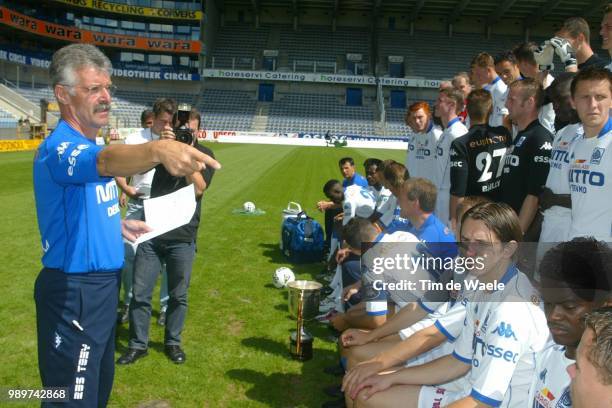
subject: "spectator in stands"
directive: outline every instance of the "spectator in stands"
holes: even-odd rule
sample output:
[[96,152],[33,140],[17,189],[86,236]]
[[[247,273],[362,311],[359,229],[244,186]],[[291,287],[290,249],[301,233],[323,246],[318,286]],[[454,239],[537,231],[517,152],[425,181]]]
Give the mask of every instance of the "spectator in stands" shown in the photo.
[[552,149],[553,135],[541,125],[538,119],[538,110],[544,94],[541,85],[534,79],[528,78],[511,83],[507,103],[507,107],[512,121],[517,125],[518,133],[506,155],[501,184],[502,186],[500,200],[510,205],[518,213],[520,226],[523,232],[527,232],[538,210],[539,198],[548,175],[550,154]]
[[[150,198],[151,186],[155,171],[155,167],[146,172],[132,176],[129,181],[124,177],[115,177],[116,182],[122,192],[120,202],[122,207],[128,206],[124,218],[128,220],[132,219],[144,221],[144,208],[143,201]],[[125,144],[132,145],[141,144],[160,139],[160,135],[164,132],[164,128],[172,123],[173,107],[171,99],[161,98],[156,100],[153,106],[153,110],[144,110],[141,115],[141,124],[143,129],[133,133],[128,134],[124,141]],[[125,323],[129,320],[129,307],[133,294],[133,275],[135,248],[129,241],[124,240],[125,260],[121,275],[123,293],[123,302],[119,308],[117,320],[119,325]],[[157,324],[164,325],[168,299],[167,278],[165,267],[162,267],[160,292],[159,296],[160,312]],[[151,126],[146,126],[149,116],[151,120]],[[130,198],[126,204],[126,197]]]
[[477,55],[472,61],[472,70],[478,85],[487,91],[491,93],[493,102],[492,112],[489,117],[489,125],[493,127],[503,126],[505,118],[508,114],[505,104],[507,96],[508,90],[507,86],[496,73],[495,68],[494,60],[492,56],[484,52]]
[[457,138],[465,134],[468,130],[457,115],[464,109],[464,103],[463,94],[459,91],[453,88],[440,90],[435,109],[442,122],[444,130],[437,143],[436,148],[436,183],[438,190],[435,214],[445,225],[450,225],[449,203],[450,199],[450,147],[452,142]]
[[568,371],[571,378],[571,391],[572,407],[577,408],[604,408],[612,405],[612,348],[612,307],[608,306],[589,313],[586,317],[585,322],[586,328],[584,332],[577,351],[576,363],[568,367]]
[[459,90],[463,94],[464,102],[464,108],[458,115],[461,119],[464,124],[469,128],[468,118],[467,111],[467,97],[472,90],[472,87],[470,83],[470,75],[466,72],[460,72],[453,77],[452,83],[455,89]]
[[516,59],[514,55],[511,51],[506,51],[496,55],[494,59],[495,69],[498,75],[504,82],[508,86],[514,81],[522,78]]
[[218,167],[218,163],[191,147],[167,139],[136,146],[117,144],[101,147],[96,145],[95,138],[100,128],[107,125],[114,87],[110,75],[112,68],[110,61],[100,50],[90,44],[72,44],[62,48],[53,54],[49,75],[62,117],[54,131],[40,146],[34,160],[34,187],[41,240],[45,251],[42,261],[44,266],[35,284],[39,370],[43,387],[64,387],[68,389],[69,405],[75,407],[106,406],[111,392],[114,374],[115,327],[119,288],[119,272],[124,260],[121,235],[133,241],[148,229],[144,223],[133,220],[121,220],[114,176],[128,176],[145,171],[160,163],[173,174],[184,175],[203,168],[205,164]]
[[406,124],[412,129],[413,133],[409,138],[407,156],[405,165],[411,177],[420,177],[427,178],[434,181],[435,175],[435,146],[442,134],[442,130],[434,124],[431,111],[428,103],[423,101],[416,102],[409,106],[406,115]]
[[572,220],[569,237],[584,236],[591,236],[606,242],[611,241],[612,206],[601,204],[610,202],[612,198],[612,187],[609,182],[612,178],[612,155],[604,154],[612,149],[612,121],[609,113],[612,106],[612,73],[605,69],[592,68],[580,71],[571,83],[572,101],[582,124],[583,135],[575,141],[570,154],[569,183],[572,207]]
[[[612,56],[612,2],[606,5],[601,23],[600,34],[602,38],[602,49],[608,51],[609,56]],[[605,67],[612,72],[612,62]]]
[[[575,54],[578,65],[578,70],[582,70],[591,67],[597,67],[602,68],[608,65],[609,61],[600,57],[592,49],[590,45],[590,29],[587,21],[580,17],[569,17],[563,24],[561,28],[557,31],[556,36],[567,41]],[[551,43],[555,46],[555,50],[564,63],[567,61],[565,55],[570,51],[560,43],[559,45],[551,39]]]
[[529,406],[571,406],[570,389],[570,377],[565,369],[576,360],[576,350],[585,329],[584,318],[586,314],[612,301],[609,282],[605,280],[612,277],[612,253],[606,243],[591,239],[577,238],[569,242],[561,243],[547,252],[539,266],[541,279],[540,289],[548,325],[554,342],[536,356],[536,366],[529,399]]
[[[456,210],[465,196],[484,196],[492,200],[497,200],[501,184],[504,154],[511,141],[511,133],[504,127],[491,128],[487,123],[492,107],[492,97],[490,93],[484,90],[475,90],[469,94],[467,107],[469,114],[471,126],[468,133],[454,140],[451,144],[450,180],[451,178],[449,211],[453,230],[457,230],[456,225],[459,220],[455,218]],[[482,166],[482,158],[489,166]]]
[[[214,172],[213,168],[194,172],[184,177],[175,177],[157,165],[151,185],[151,198],[159,197],[176,191],[190,184],[193,185],[196,203],[196,207],[189,223],[140,244],[137,249],[134,264],[133,295],[130,306],[130,338],[128,349],[116,362],[121,365],[130,364],[147,355],[149,327],[151,312],[150,300],[157,277],[161,270],[161,266],[165,261],[168,277],[168,289],[169,297],[164,336],[164,352],[171,361],[177,364],[185,363],[186,356],[181,347],[181,335],[184,325],[187,308],[187,295],[193,263],[195,257],[197,233],[200,221],[201,202],[204,192],[210,185]],[[170,125],[177,125],[175,100],[168,100],[163,112],[170,113],[171,122],[163,127],[161,138],[172,140],[177,139]],[[192,144],[197,150],[212,156],[212,151],[197,144],[197,139],[193,138]],[[169,108],[170,112],[165,111]]]
[[[421,365],[404,368],[389,374],[371,376],[346,393],[357,407],[401,406],[450,406],[453,402],[460,406],[507,406],[511,399],[513,406],[527,407],[529,382],[533,374],[533,360],[537,352],[543,349],[549,337],[545,316],[538,304],[531,303],[532,296],[537,296],[527,277],[517,269],[512,260],[522,236],[516,215],[510,207],[501,203],[486,203],[472,208],[464,215],[461,230],[461,239],[464,256],[481,258],[482,267],[470,269],[469,274],[482,282],[502,281],[508,283],[497,291],[477,291],[465,307],[465,315],[460,333],[456,338],[453,353]],[[505,353],[500,357],[486,351],[499,349]],[[428,384],[446,384],[442,386],[432,386]],[[452,381],[466,375],[461,381]]]

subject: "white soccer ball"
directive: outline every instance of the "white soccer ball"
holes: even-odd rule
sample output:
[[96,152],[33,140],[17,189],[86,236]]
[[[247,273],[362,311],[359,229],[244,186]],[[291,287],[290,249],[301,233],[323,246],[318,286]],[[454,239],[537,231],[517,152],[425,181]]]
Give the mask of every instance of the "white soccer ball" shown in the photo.
[[286,287],[289,282],[295,281],[295,276],[292,270],[286,267],[279,267],[274,273],[273,278],[273,282],[274,286],[278,288],[282,288]]
[[243,204],[243,208],[245,212],[251,213],[255,212],[256,207],[254,203],[249,201],[248,201]]

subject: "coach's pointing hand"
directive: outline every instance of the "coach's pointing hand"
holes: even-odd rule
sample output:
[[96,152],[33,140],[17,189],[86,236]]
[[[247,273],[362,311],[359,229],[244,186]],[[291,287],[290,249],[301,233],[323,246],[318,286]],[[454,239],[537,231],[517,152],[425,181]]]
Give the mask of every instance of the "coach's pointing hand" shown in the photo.
[[164,166],[172,176],[185,176],[201,170],[209,166],[217,170],[221,168],[221,164],[209,156],[186,144],[170,140],[161,140],[153,143],[155,143],[155,157],[156,161],[164,165]]

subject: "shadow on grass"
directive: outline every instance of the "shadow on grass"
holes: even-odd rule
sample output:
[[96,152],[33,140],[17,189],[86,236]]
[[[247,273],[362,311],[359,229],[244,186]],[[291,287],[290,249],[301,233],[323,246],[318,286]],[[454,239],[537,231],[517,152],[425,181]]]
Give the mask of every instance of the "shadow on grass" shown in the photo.
[[[301,365],[299,373],[278,373],[266,374],[250,369],[235,369],[229,370],[225,373],[229,378],[245,383],[249,385],[245,395],[250,399],[272,407],[293,407],[297,406],[314,407],[318,406],[324,401],[328,399],[323,393],[323,388],[339,380],[324,374],[322,370],[325,366],[332,365],[337,359],[336,353],[329,350],[320,349],[315,347],[313,360],[297,363]],[[262,338],[253,338],[242,341],[244,345],[260,349],[264,351],[276,354],[288,361],[293,361],[289,353],[288,345],[273,340]]]
[[260,243],[258,247],[262,248],[261,254],[265,257],[267,257],[271,263],[284,264],[288,263],[287,259],[281,252],[278,243],[271,244],[269,243]]

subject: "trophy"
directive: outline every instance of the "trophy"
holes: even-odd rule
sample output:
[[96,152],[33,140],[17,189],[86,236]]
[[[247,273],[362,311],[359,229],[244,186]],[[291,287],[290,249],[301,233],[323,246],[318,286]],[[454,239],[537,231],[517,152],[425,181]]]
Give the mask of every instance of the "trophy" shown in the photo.
[[320,292],[322,285],[316,281],[297,280],[287,284],[289,292],[289,312],[297,321],[297,330],[291,333],[290,338],[290,352],[293,358],[302,361],[306,361],[311,359],[313,354],[313,336],[304,328],[304,321],[314,319],[318,314],[320,298]]

